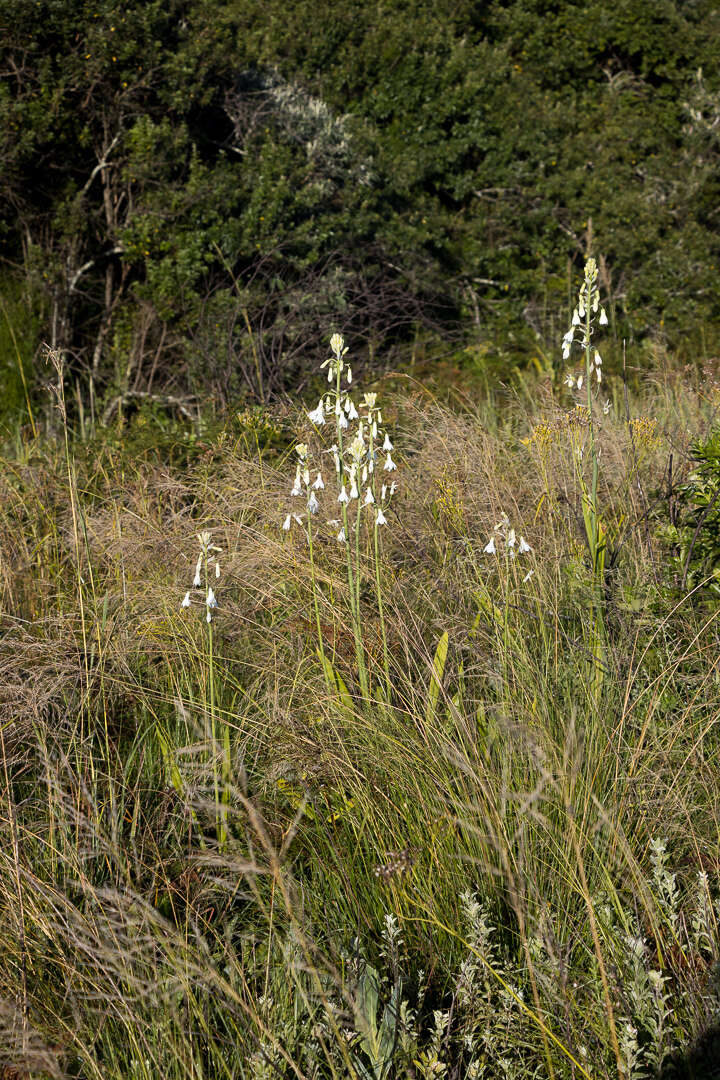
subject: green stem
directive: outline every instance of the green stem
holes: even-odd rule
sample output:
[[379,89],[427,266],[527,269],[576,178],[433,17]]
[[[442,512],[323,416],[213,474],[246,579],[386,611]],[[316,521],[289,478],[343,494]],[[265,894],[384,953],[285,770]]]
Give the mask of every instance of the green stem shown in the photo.
[[311,585],[316,626],[318,641],[318,647],[321,660],[326,687],[330,692],[330,686],[327,669],[327,665],[324,648],[319,611],[317,582],[314,559],[314,554],[311,519],[310,513],[308,510],[308,535],[309,555],[311,574]]
[[[342,503],[342,517],[346,548],[346,560],[351,611],[358,674],[361,692],[365,699],[369,699],[369,688],[363,647],[360,620],[359,591],[356,598],[355,577],[353,571],[348,516],[346,503]],[[345,483],[345,468],[343,454],[343,442],[342,429],[340,425],[340,415],[336,413],[336,427],[338,443],[338,451],[340,466],[339,475],[341,490]],[[336,404],[338,408],[341,398],[341,382],[340,359],[337,363],[336,388]],[[359,562],[355,572],[359,574]]]
[[378,611],[379,617],[383,650],[383,656],[386,690],[386,697],[389,704],[391,683],[389,667],[389,660],[386,631],[383,608],[379,550],[379,527],[376,520],[374,527],[374,552],[376,587]]

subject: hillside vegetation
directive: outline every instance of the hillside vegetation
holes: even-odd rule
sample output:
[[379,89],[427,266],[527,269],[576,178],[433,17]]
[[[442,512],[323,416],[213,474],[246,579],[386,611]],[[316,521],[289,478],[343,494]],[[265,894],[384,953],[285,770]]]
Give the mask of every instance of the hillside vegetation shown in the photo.
[[0,290],[11,319],[18,286],[26,299],[21,314],[53,348],[64,350],[89,415],[100,417],[143,394],[266,400],[306,382],[313,346],[329,325],[353,335],[359,360],[387,366],[421,348],[473,368],[551,355],[573,307],[572,280],[589,254],[602,255],[600,269],[615,341],[660,337],[687,357],[712,355],[717,340],[720,182],[720,14],[713,0],[549,3],[544,0],[396,3],[218,0],[0,0],[0,238],[9,278]]

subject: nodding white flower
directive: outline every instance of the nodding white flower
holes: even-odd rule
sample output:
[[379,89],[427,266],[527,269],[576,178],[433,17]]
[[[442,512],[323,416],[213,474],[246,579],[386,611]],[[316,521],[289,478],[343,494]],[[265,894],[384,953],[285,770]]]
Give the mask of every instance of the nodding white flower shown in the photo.
[[371,488],[367,488],[366,493],[365,491],[364,505],[367,506],[374,503],[375,499]]
[[390,453],[388,453],[383,467],[383,471],[394,471],[397,467],[392,460]]
[[330,347],[337,360],[343,355],[344,347],[344,339],[342,335],[338,333],[334,333],[330,339]]
[[567,373],[565,377],[564,382],[570,389],[574,388],[575,383],[575,379],[572,373]]
[[215,576],[217,580],[218,578],[219,580],[221,571],[220,570],[220,566],[218,562],[216,560],[215,567]]
[[181,603],[181,607],[186,608],[190,607],[191,602],[190,595],[190,591],[187,591]]
[[323,402],[321,399],[316,409],[307,414],[310,421],[319,426],[324,425],[325,421]]
[[608,318],[604,308],[600,309],[599,325],[604,326],[608,325]]
[[292,497],[302,496],[302,489],[300,481],[300,476],[298,475],[295,480],[293,487],[290,493]]
[[338,426],[342,431],[348,428],[348,421],[343,413],[340,413],[337,420]]
[[577,308],[573,311],[572,322],[572,326],[580,326],[580,317]]
[[328,369],[328,383],[332,384],[333,380],[333,377],[334,373],[332,367]]
[[364,485],[367,481],[368,477],[368,465],[363,465],[361,476],[361,481]]
[[374,457],[370,457],[368,460],[367,467],[370,474],[374,473],[375,464]]
[[584,303],[581,298],[579,305],[578,310],[580,317],[585,317],[586,311]]
[[306,467],[303,471],[303,481],[306,486],[308,486],[310,482],[310,473],[309,468]]
[[396,493],[397,487],[396,481],[392,480],[389,493],[391,497]]
[[193,580],[193,587],[200,588],[202,584],[200,569],[198,565]]
[[602,365],[602,359],[600,353],[596,350],[595,349],[594,361],[596,366],[598,366],[598,367]]
[[352,384],[352,370],[349,365],[347,368],[346,375],[348,385]]
[[386,497],[387,489],[387,485],[383,483],[381,490],[381,499],[384,503]]
[[349,494],[349,499],[356,499],[359,497],[359,493],[356,481],[354,477],[353,477]]
[[212,615],[210,609],[207,609],[206,614],[206,619],[207,623],[211,623],[212,621]]
[[533,550],[522,535],[519,542],[519,553],[527,553]]
[[387,523],[385,516],[381,508],[377,507],[376,524],[377,526],[383,525]]
[[513,548],[516,543],[516,534],[514,528],[511,528],[508,534],[506,542],[508,547]]
[[580,390],[582,386],[584,380],[584,376],[580,375],[577,379],[577,389]]
[[603,407],[603,413],[606,415],[610,412],[611,408],[611,403],[609,399],[607,399],[604,404]]
[[291,515],[293,519],[299,526],[303,524],[301,516],[295,513]]
[[598,384],[600,384],[602,380],[602,375],[601,370],[599,367],[595,369],[596,371],[596,375]]
[[337,535],[337,541],[340,543],[346,543],[346,537],[344,528],[341,528]]
[[388,434],[386,434],[382,447],[382,451],[388,452],[392,451],[394,447],[390,439]]
[[284,531],[290,530],[292,514],[288,514],[284,520],[282,527]]
[[342,504],[346,504],[349,502],[349,498],[348,494],[346,490],[345,484],[343,484],[342,488],[337,501]]
[[345,408],[348,420],[353,421],[359,418],[359,415],[355,406],[351,399],[348,398]]
[[488,543],[484,548],[483,551],[488,554],[496,554],[496,549],[494,537],[492,537]]
[[208,587],[206,599],[206,605],[208,609],[212,609],[217,607],[217,601],[212,587]]
[[565,361],[569,358],[571,350],[571,341],[564,341],[562,348],[562,357]]
[[535,572],[532,568],[524,577],[522,580],[523,584],[527,583],[531,578]]
[[312,491],[307,505],[309,513],[314,514],[318,512],[319,506],[316,496],[314,491]]
[[321,472],[318,472],[317,477],[313,484],[313,488],[316,490],[323,490],[325,486],[322,477]]
[[378,425],[377,420],[380,418],[378,413],[378,418],[373,420],[371,424],[371,434],[374,439],[377,438],[378,432]]

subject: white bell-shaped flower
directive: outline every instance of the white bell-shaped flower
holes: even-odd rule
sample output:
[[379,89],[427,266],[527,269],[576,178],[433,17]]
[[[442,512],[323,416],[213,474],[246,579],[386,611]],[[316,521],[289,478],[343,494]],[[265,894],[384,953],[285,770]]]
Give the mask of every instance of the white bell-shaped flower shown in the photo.
[[346,489],[345,484],[343,484],[337,501],[342,504],[347,504],[349,501],[349,497]]
[[394,471],[397,467],[393,461],[391,457],[390,453],[387,453],[386,459],[383,468],[384,471]]
[[291,526],[291,519],[292,515],[288,514],[284,520],[282,527],[283,531],[288,531]]
[[324,425],[325,421],[323,402],[321,399],[316,409],[308,413],[308,419],[313,423],[319,426]]
[[373,504],[375,501],[375,499],[371,488],[367,488],[364,499],[364,505],[367,506]]
[[185,595],[181,604],[181,607],[185,608],[189,608],[191,603],[190,595],[190,591],[187,591]]
[[392,451],[394,447],[390,439],[388,434],[386,434],[382,447],[383,451],[388,452]]
[[384,525],[388,522],[387,521],[383,512],[381,508],[377,507],[376,522],[377,526]]
[[518,549],[521,554],[530,552],[532,549],[523,536],[521,536],[519,541],[519,545]]
[[496,553],[495,538],[491,537],[487,545],[483,549],[484,553],[491,554],[491,555]]
[[321,472],[318,472],[316,479],[313,484],[313,488],[316,490],[323,490],[325,486],[322,477]]
[[604,326],[608,325],[608,318],[604,308],[601,308],[600,312],[599,323],[600,326]]
[[314,491],[311,491],[310,497],[307,504],[308,510],[311,514],[316,514],[319,508],[319,504]]

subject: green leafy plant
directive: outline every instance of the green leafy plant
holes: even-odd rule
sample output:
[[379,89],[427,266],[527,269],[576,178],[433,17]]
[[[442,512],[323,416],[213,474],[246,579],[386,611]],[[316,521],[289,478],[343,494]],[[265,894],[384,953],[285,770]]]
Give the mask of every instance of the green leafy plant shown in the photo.
[[691,452],[695,465],[688,479],[679,489],[679,524],[672,533],[677,545],[675,564],[680,574],[681,588],[705,588],[720,596],[720,428],[716,428],[705,438],[692,443]]

